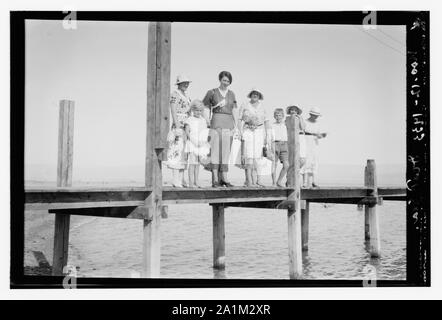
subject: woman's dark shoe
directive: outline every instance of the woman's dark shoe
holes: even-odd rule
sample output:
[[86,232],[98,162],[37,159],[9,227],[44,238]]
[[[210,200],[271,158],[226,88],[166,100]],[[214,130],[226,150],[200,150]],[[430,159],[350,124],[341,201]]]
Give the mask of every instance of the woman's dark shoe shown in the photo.
[[224,186],[222,184],[218,182],[214,182],[213,184],[212,182],[212,187],[214,188],[218,188]]
[[222,186],[229,187],[233,187],[235,186],[231,184],[231,183],[223,181],[220,181],[220,183]]

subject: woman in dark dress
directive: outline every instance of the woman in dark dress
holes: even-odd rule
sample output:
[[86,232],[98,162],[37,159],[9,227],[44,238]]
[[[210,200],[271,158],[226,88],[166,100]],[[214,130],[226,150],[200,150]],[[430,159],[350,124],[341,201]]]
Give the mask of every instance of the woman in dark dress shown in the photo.
[[210,135],[210,144],[211,148],[210,157],[212,173],[212,187],[219,187],[224,186],[229,187],[234,186],[229,183],[227,177],[228,163],[233,135],[233,131],[237,130],[237,122],[234,110],[237,106],[235,95],[228,87],[232,81],[232,75],[227,71],[222,71],[219,75],[220,87],[209,90],[203,100],[203,103],[211,110]]

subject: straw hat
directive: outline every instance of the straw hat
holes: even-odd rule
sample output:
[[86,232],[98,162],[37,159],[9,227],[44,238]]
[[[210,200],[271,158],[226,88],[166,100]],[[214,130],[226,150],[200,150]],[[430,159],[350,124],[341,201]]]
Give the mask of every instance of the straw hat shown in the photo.
[[257,92],[260,96],[260,98],[258,99],[263,100],[264,98],[264,97],[261,91],[255,87],[253,88],[252,88],[247,96],[249,98],[250,98],[252,93],[255,92]]
[[188,82],[190,82],[188,83],[192,82],[187,76],[183,75],[178,75],[178,77],[177,77],[175,85],[177,85],[181,83]]
[[290,104],[286,109],[286,113],[289,114],[291,109],[294,108],[296,109],[298,114],[302,114],[303,111],[301,107],[297,105],[293,104]]
[[318,107],[314,107],[310,109],[309,113],[313,115],[320,116],[321,116],[321,112],[319,108]]

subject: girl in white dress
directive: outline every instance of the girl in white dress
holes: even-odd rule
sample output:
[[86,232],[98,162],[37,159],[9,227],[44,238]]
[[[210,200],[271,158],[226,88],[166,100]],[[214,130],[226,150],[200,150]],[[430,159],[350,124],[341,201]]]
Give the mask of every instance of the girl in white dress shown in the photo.
[[208,155],[210,151],[210,145],[208,141],[209,130],[207,127],[207,123],[202,114],[205,105],[199,100],[195,100],[190,103],[191,116],[186,119],[184,129],[186,133],[187,139],[185,143],[184,151],[188,156],[188,167],[189,187],[194,187],[201,188],[198,181],[200,164],[207,164],[208,160]]
[[186,93],[191,81],[185,76],[179,75],[176,81],[177,89],[172,92],[170,98],[170,105],[172,124],[167,138],[168,142],[167,159],[166,165],[172,170],[173,178],[172,186],[177,187],[187,186],[184,176],[184,172],[186,168],[186,161],[184,153],[184,143],[185,137],[184,128],[184,124],[189,115],[190,105],[191,99]]

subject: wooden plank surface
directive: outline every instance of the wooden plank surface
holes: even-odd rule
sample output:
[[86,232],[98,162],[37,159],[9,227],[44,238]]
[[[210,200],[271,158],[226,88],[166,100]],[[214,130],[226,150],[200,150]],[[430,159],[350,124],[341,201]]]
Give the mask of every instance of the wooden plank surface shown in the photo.
[[160,276],[160,253],[161,241],[160,232],[163,194],[162,189],[162,161],[164,157],[164,151],[166,147],[166,139],[169,123],[170,72],[170,61],[171,50],[170,46],[171,36],[171,22],[150,22],[148,29],[148,60],[147,91],[147,112],[145,186],[152,188],[152,191],[145,200],[145,207],[150,211],[149,218],[144,220],[143,229],[143,242],[142,273],[143,277],[156,278]]
[[28,190],[25,194],[25,210],[38,210],[61,209],[89,207],[103,207],[142,205],[151,192],[143,189],[139,190],[107,191],[74,191],[64,189],[66,190],[53,190],[49,191],[35,190]]
[[[127,187],[121,186],[123,187],[25,187],[25,193],[46,193],[69,192],[73,193],[82,192],[96,193],[105,192],[129,192],[152,191],[152,187]],[[240,186],[234,187],[213,188],[208,186],[201,189],[189,188],[177,188],[169,186],[164,186],[163,191],[195,192],[205,191],[218,192],[222,192],[230,190],[235,191],[251,190],[255,191],[272,190],[287,191],[292,189],[286,188],[267,186],[263,188],[259,187],[244,187]],[[303,193],[305,197],[309,197],[309,194],[313,194],[315,198],[326,192],[330,192],[334,194],[338,193],[342,195],[346,192],[362,192],[363,195],[368,195],[370,189],[362,186],[360,187],[342,187],[326,186],[328,187],[314,188],[305,188],[301,189],[301,193]],[[396,195],[401,196],[406,196],[406,189],[399,187],[378,187],[378,192],[379,196],[387,195],[392,196]]]
[[52,275],[59,276],[63,275],[63,270],[67,264],[68,260],[69,237],[70,219],[70,214],[56,214],[55,218],[54,233],[53,261],[52,268]]
[[238,188],[213,188],[193,190],[189,189],[181,189],[177,188],[173,189],[163,189],[163,200],[165,204],[192,203],[213,203],[217,202],[221,203],[225,202],[246,201],[257,201],[266,199],[269,200],[282,200],[287,198],[288,193],[288,189],[280,189],[274,188],[270,189],[244,188],[236,187]]
[[67,214],[85,216],[92,216],[101,217],[118,218],[141,219],[149,218],[150,211],[146,207],[141,205],[142,206],[131,206],[109,207],[88,208],[68,209],[63,209],[49,210],[49,213],[55,213],[58,215]]
[[153,162],[157,159],[154,154],[155,150],[155,120],[157,83],[156,79],[157,67],[157,43],[156,45],[157,37],[157,22],[149,22],[148,31],[147,74],[147,87],[146,91],[147,97],[146,142],[145,174],[145,186],[153,188],[154,176],[155,175]]
[[150,22],[148,29],[148,58],[147,91],[147,111],[146,134],[146,150],[145,173],[145,187],[152,187],[152,192],[146,197],[144,206],[152,208],[151,218],[143,220],[142,264],[142,277],[149,278],[157,278],[160,274],[160,225],[161,219],[157,218],[158,210],[158,202],[161,201],[161,186],[158,185],[158,180],[162,170],[159,167],[157,155],[155,148],[156,138],[156,121],[158,90],[157,72],[159,67],[157,61],[157,54],[158,48],[157,44],[158,36],[158,22]]

